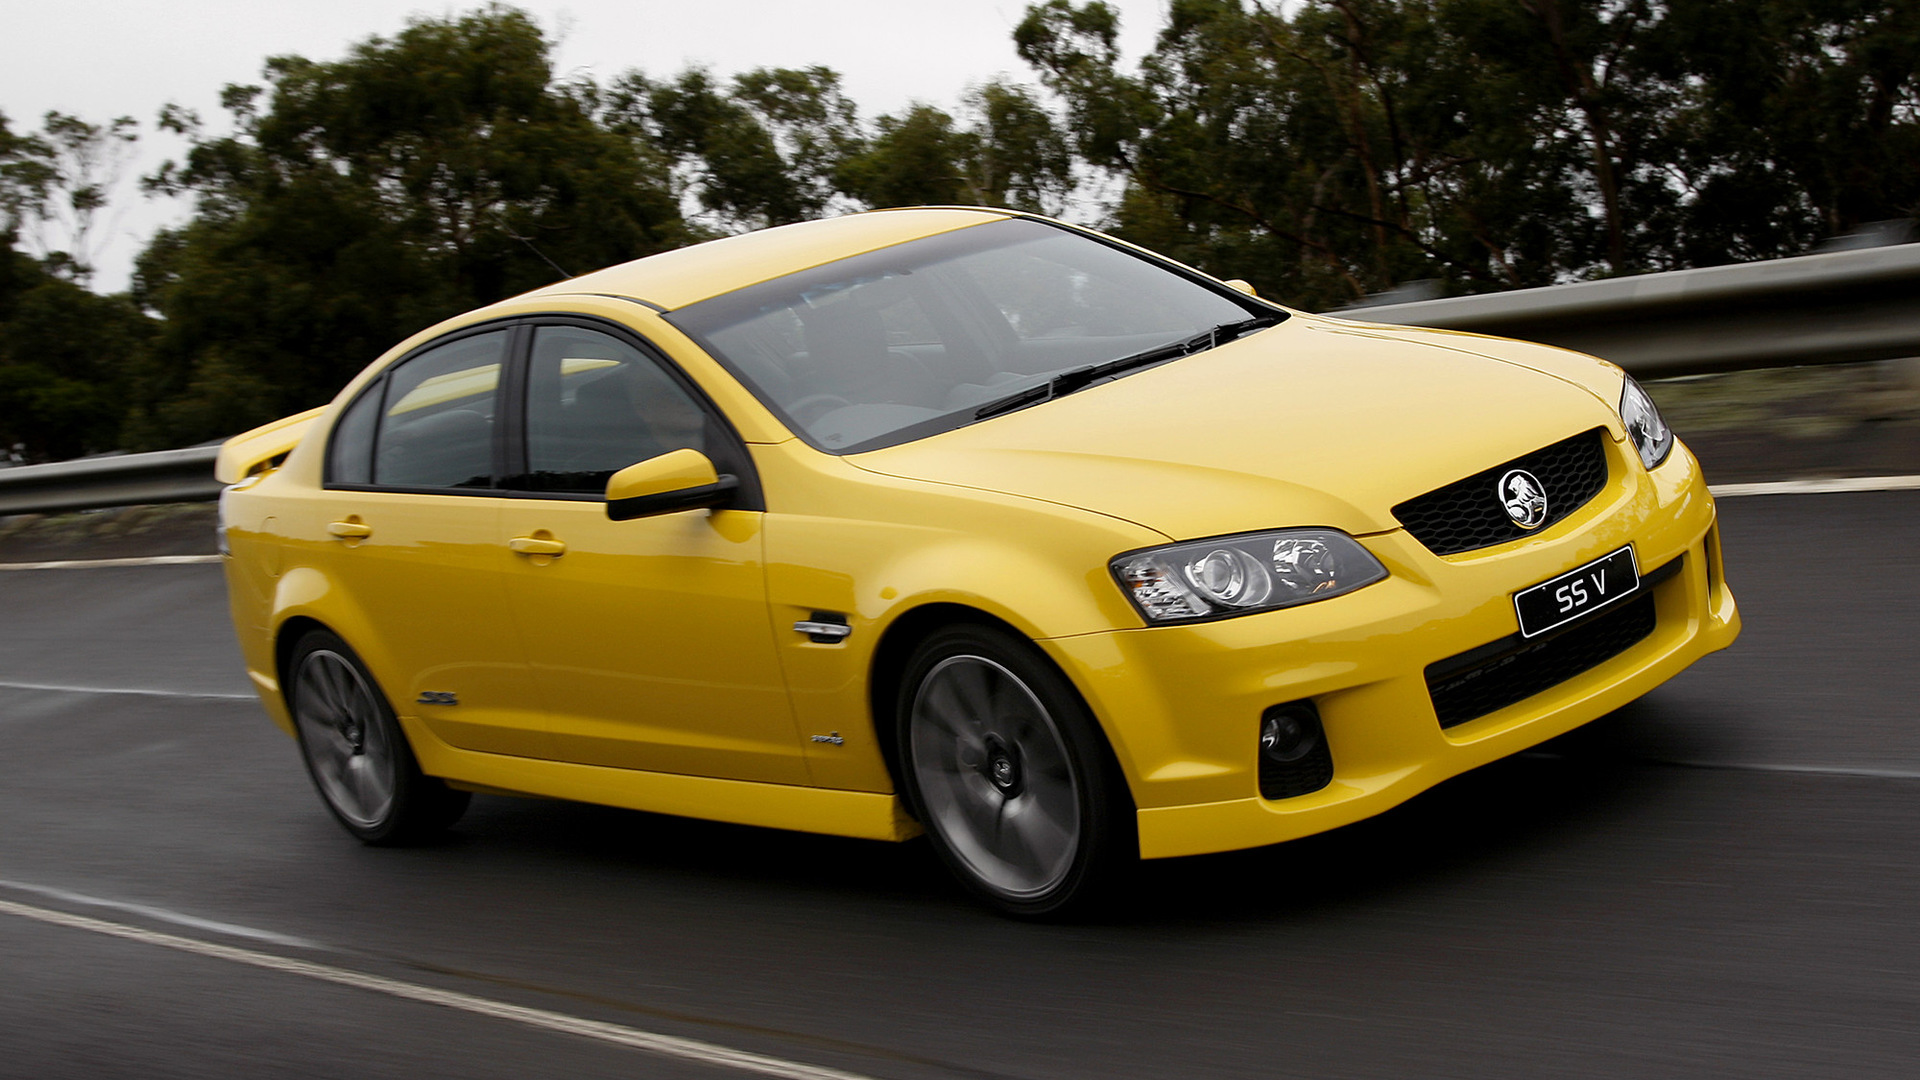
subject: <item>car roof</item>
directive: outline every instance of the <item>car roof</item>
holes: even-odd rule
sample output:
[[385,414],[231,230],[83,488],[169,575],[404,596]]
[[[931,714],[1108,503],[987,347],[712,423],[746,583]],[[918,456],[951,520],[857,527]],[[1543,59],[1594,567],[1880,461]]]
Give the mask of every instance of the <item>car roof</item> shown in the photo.
[[665,311],[683,307],[727,292],[862,253],[925,237],[1014,216],[1009,212],[978,208],[946,208],[942,207],[871,211],[777,227],[719,239],[609,267],[529,292],[525,296],[592,294],[628,298]]

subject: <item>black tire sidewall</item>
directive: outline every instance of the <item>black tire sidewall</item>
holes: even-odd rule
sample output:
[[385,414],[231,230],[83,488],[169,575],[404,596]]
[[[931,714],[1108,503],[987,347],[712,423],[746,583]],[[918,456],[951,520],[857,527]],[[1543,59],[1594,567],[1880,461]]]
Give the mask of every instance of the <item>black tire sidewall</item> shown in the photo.
[[[1052,662],[1024,637],[987,623],[958,623],[936,630],[917,646],[906,665],[893,715],[903,792],[910,810],[923,825],[930,844],[950,871],[975,895],[1002,913],[1024,918],[1054,917],[1086,911],[1100,902],[1103,890],[1138,856],[1133,802],[1108,741],[1078,692]],[[948,658],[965,655],[979,656],[1002,665],[1026,683],[1047,710],[1067,750],[1076,777],[1082,832],[1072,865],[1057,886],[1038,897],[1011,897],[983,883],[930,822],[917,782],[912,749],[912,709],[922,684],[933,668]]]

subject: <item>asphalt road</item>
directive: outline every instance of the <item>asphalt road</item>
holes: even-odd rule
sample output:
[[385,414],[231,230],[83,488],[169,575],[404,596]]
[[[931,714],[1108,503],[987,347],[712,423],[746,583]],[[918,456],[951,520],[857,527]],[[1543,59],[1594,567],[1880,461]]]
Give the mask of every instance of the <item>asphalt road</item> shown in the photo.
[[0,1076],[745,1076],[699,1049],[622,1046],[658,1034],[753,1054],[774,1076],[815,1065],[875,1078],[1910,1076],[1920,1043],[1920,723],[1920,492],[1737,498],[1721,503],[1729,575],[1747,622],[1741,642],[1630,707],[1554,745],[1457,779],[1371,822],[1280,848],[1148,864],[1132,904],[1099,923],[1031,927],[990,916],[959,896],[921,845],[895,846],[740,828],[554,802],[482,797],[448,843],[404,852],[361,848],[326,818],[287,741],[246,698],[216,566],[14,571],[0,576]]

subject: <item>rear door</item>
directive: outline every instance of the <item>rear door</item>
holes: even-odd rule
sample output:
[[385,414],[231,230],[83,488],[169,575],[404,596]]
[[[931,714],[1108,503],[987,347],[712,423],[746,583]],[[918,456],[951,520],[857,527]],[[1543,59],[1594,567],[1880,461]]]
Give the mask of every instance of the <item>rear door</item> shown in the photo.
[[399,713],[421,717],[438,737],[462,749],[547,758],[552,752],[534,687],[509,613],[503,572],[512,564],[499,545],[502,384],[514,328],[491,328],[442,338],[392,367],[345,410],[330,437],[327,466],[327,538],[322,551],[330,577],[365,616],[367,639],[349,641],[368,660]]

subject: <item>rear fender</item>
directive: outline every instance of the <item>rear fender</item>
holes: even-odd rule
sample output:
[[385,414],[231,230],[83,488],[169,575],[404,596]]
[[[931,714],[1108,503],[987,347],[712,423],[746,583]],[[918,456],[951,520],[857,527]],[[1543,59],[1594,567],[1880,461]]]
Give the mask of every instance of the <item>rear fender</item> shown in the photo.
[[[317,622],[343,639],[366,664],[397,714],[403,712],[387,688],[395,685],[391,658],[379,647],[380,637],[372,631],[372,623],[364,609],[344,590],[336,587],[324,572],[314,567],[304,566],[288,570],[277,582],[270,621],[275,657],[281,656],[282,637],[291,621],[306,619]],[[283,673],[276,670],[273,675],[284,684]],[[285,705],[285,686],[281,685],[281,705]]]
[[228,439],[221,447],[215,463],[215,476],[220,483],[230,485],[274,467],[296,446],[312,424],[327,408],[322,406],[274,421]]

